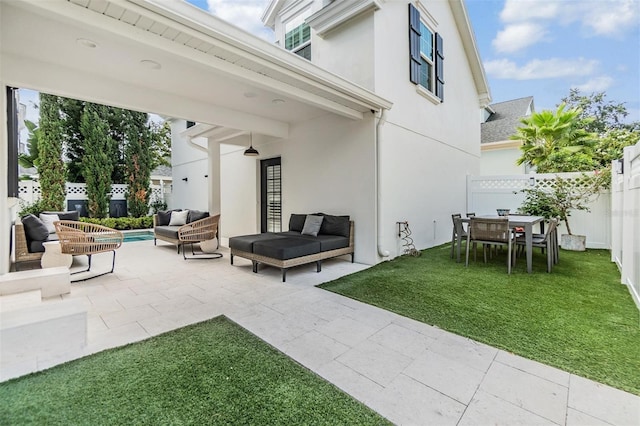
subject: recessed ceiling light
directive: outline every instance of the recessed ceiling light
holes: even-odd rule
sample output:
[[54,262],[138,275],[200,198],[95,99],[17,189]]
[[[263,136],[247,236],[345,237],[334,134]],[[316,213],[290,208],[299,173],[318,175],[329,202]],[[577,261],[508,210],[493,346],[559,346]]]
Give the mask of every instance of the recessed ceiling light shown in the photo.
[[245,92],[244,95],[244,97],[249,98],[254,98],[258,96],[256,93],[252,92]]
[[272,100],[272,104],[277,105],[285,103],[285,100],[277,98]]
[[95,48],[98,46],[97,43],[91,40],[84,38],[79,38],[75,41],[79,44],[84,47],[91,48]]
[[146,68],[156,70],[161,69],[161,64],[153,60],[145,60],[147,59],[139,61],[141,62],[139,63]]

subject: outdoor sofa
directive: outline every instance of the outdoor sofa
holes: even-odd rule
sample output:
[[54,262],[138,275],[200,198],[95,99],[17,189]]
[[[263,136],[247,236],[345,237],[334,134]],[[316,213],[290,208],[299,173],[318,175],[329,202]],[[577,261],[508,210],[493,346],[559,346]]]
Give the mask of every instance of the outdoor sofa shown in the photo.
[[[153,216],[154,246],[160,240],[176,245],[178,253],[182,250],[184,259],[187,259],[184,246],[188,244],[192,246],[192,255],[196,255],[193,250],[193,244],[211,240],[218,237],[218,227],[220,215],[210,216],[208,212],[204,212],[196,210],[178,210],[160,211]],[[219,253],[207,253],[207,258],[219,258],[223,255]]]
[[57,241],[58,237],[55,231],[54,221],[65,220],[79,221],[79,212],[75,211],[69,211],[67,212],[42,212],[38,216],[31,214],[26,215],[14,222],[14,230],[13,234],[14,242],[14,253],[16,270],[18,270],[20,265],[26,262],[40,261],[45,251],[43,243],[51,241]]
[[231,265],[235,256],[251,260],[253,265],[253,272],[258,273],[258,264],[264,264],[280,268],[282,272],[282,281],[286,282],[286,273],[289,268],[315,262],[317,266],[317,272],[321,272],[321,264],[322,260],[339,256],[350,254],[352,264],[354,260],[354,222],[350,220],[349,216],[336,216],[318,213],[312,215],[300,214],[292,214],[289,221],[289,231],[274,233],[265,233],[232,237],[229,242]]

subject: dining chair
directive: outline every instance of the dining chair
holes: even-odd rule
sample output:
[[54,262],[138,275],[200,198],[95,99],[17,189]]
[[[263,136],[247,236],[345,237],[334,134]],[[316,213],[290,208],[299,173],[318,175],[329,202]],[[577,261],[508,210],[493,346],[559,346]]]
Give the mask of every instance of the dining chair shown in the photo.
[[467,212],[466,214],[467,218],[475,217],[476,215],[476,213],[474,212]]
[[457,262],[460,262],[460,255],[461,247],[458,247],[458,241],[462,242],[464,240],[466,241],[467,236],[467,232],[464,228],[462,220],[462,216],[459,212],[458,214],[452,214],[452,219],[453,227],[452,232],[451,253],[450,257],[453,258],[454,256],[454,251],[456,248],[458,253]]
[[[532,237],[532,247],[537,247],[542,248],[547,257],[547,272],[550,273],[554,264],[557,264],[559,259],[557,254],[558,250],[557,241],[557,231],[558,219],[550,219],[548,225],[544,234],[534,234]],[[524,236],[516,238],[516,243],[519,248],[524,248],[525,244],[526,244]]]
[[[483,218],[471,217],[467,235],[466,250],[466,266],[468,266],[469,260],[469,249],[471,244],[482,243],[483,247],[484,262],[486,263],[487,257],[487,248],[494,245],[507,246],[507,262],[508,272],[510,275],[512,265],[515,265],[515,235],[509,227],[509,222],[507,217],[501,218]],[[474,248],[474,259],[476,254]]]

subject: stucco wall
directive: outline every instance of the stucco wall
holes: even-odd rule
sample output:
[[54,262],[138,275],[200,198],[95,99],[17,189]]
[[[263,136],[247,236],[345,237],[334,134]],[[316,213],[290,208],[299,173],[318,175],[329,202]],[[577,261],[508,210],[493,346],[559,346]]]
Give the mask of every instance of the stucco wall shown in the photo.
[[482,151],[481,156],[481,160],[480,175],[513,175],[526,173],[526,169],[524,165],[516,166],[516,161],[521,155],[520,149],[516,148],[508,148],[506,149],[501,149]]
[[466,175],[479,173],[480,167],[480,131],[478,94],[448,2],[423,2],[437,23],[432,29],[441,34],[444,41],[445,102],[435,104],[417,92],[416,87],[409,79],[408,14],[407,2],[388,2],[383,5],[383,13],[375,12],[376,71],[375,92],[394,103],[380,134],[382,194],[383,206],[382,217],[384,231],[382,238],[386,249],[392,251],[392,255],[401,254],[400,241],[397,236],[396,221],[409,221],[416,247],[420,249],[443,243],[450,239],[451,227],[451,213],[466,212]]
[[[179,134],[186,129],[186,122],[182,120],[174,120],[172,124],[172,170],[173,182],[169,208],[194,209],[208,211],[208,188],[206,175],[210,174],[208,170],[207,153],[190,146],[186,139]],[[203,138],[195,138],[194,141],[205,147],[207,146],[207,140]],[[183,178],[189,179],[185,182]]]

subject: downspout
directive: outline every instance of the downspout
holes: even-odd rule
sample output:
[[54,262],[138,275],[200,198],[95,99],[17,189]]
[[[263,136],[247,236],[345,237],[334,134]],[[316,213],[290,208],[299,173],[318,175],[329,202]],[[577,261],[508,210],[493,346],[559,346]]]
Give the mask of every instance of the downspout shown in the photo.
[[380,130],[386,121],[386,109],[382,108],[375,129],[375,153],[376,159],[375,180],[376,214],[375,221],[376,219],[376,233],[377,251],[378,255],[384,258],[390,256],[389,251],[384,249],[382,245],[382,229],[381,210],[382,203],[380,179],[380,165],[381,161],[380,157]]
[[197,149],[206,153],[208,153],[208,148],[203,147],[203,146],[192,141],[193,136],[187,136],[186,139],[187,143],[193,147]]

